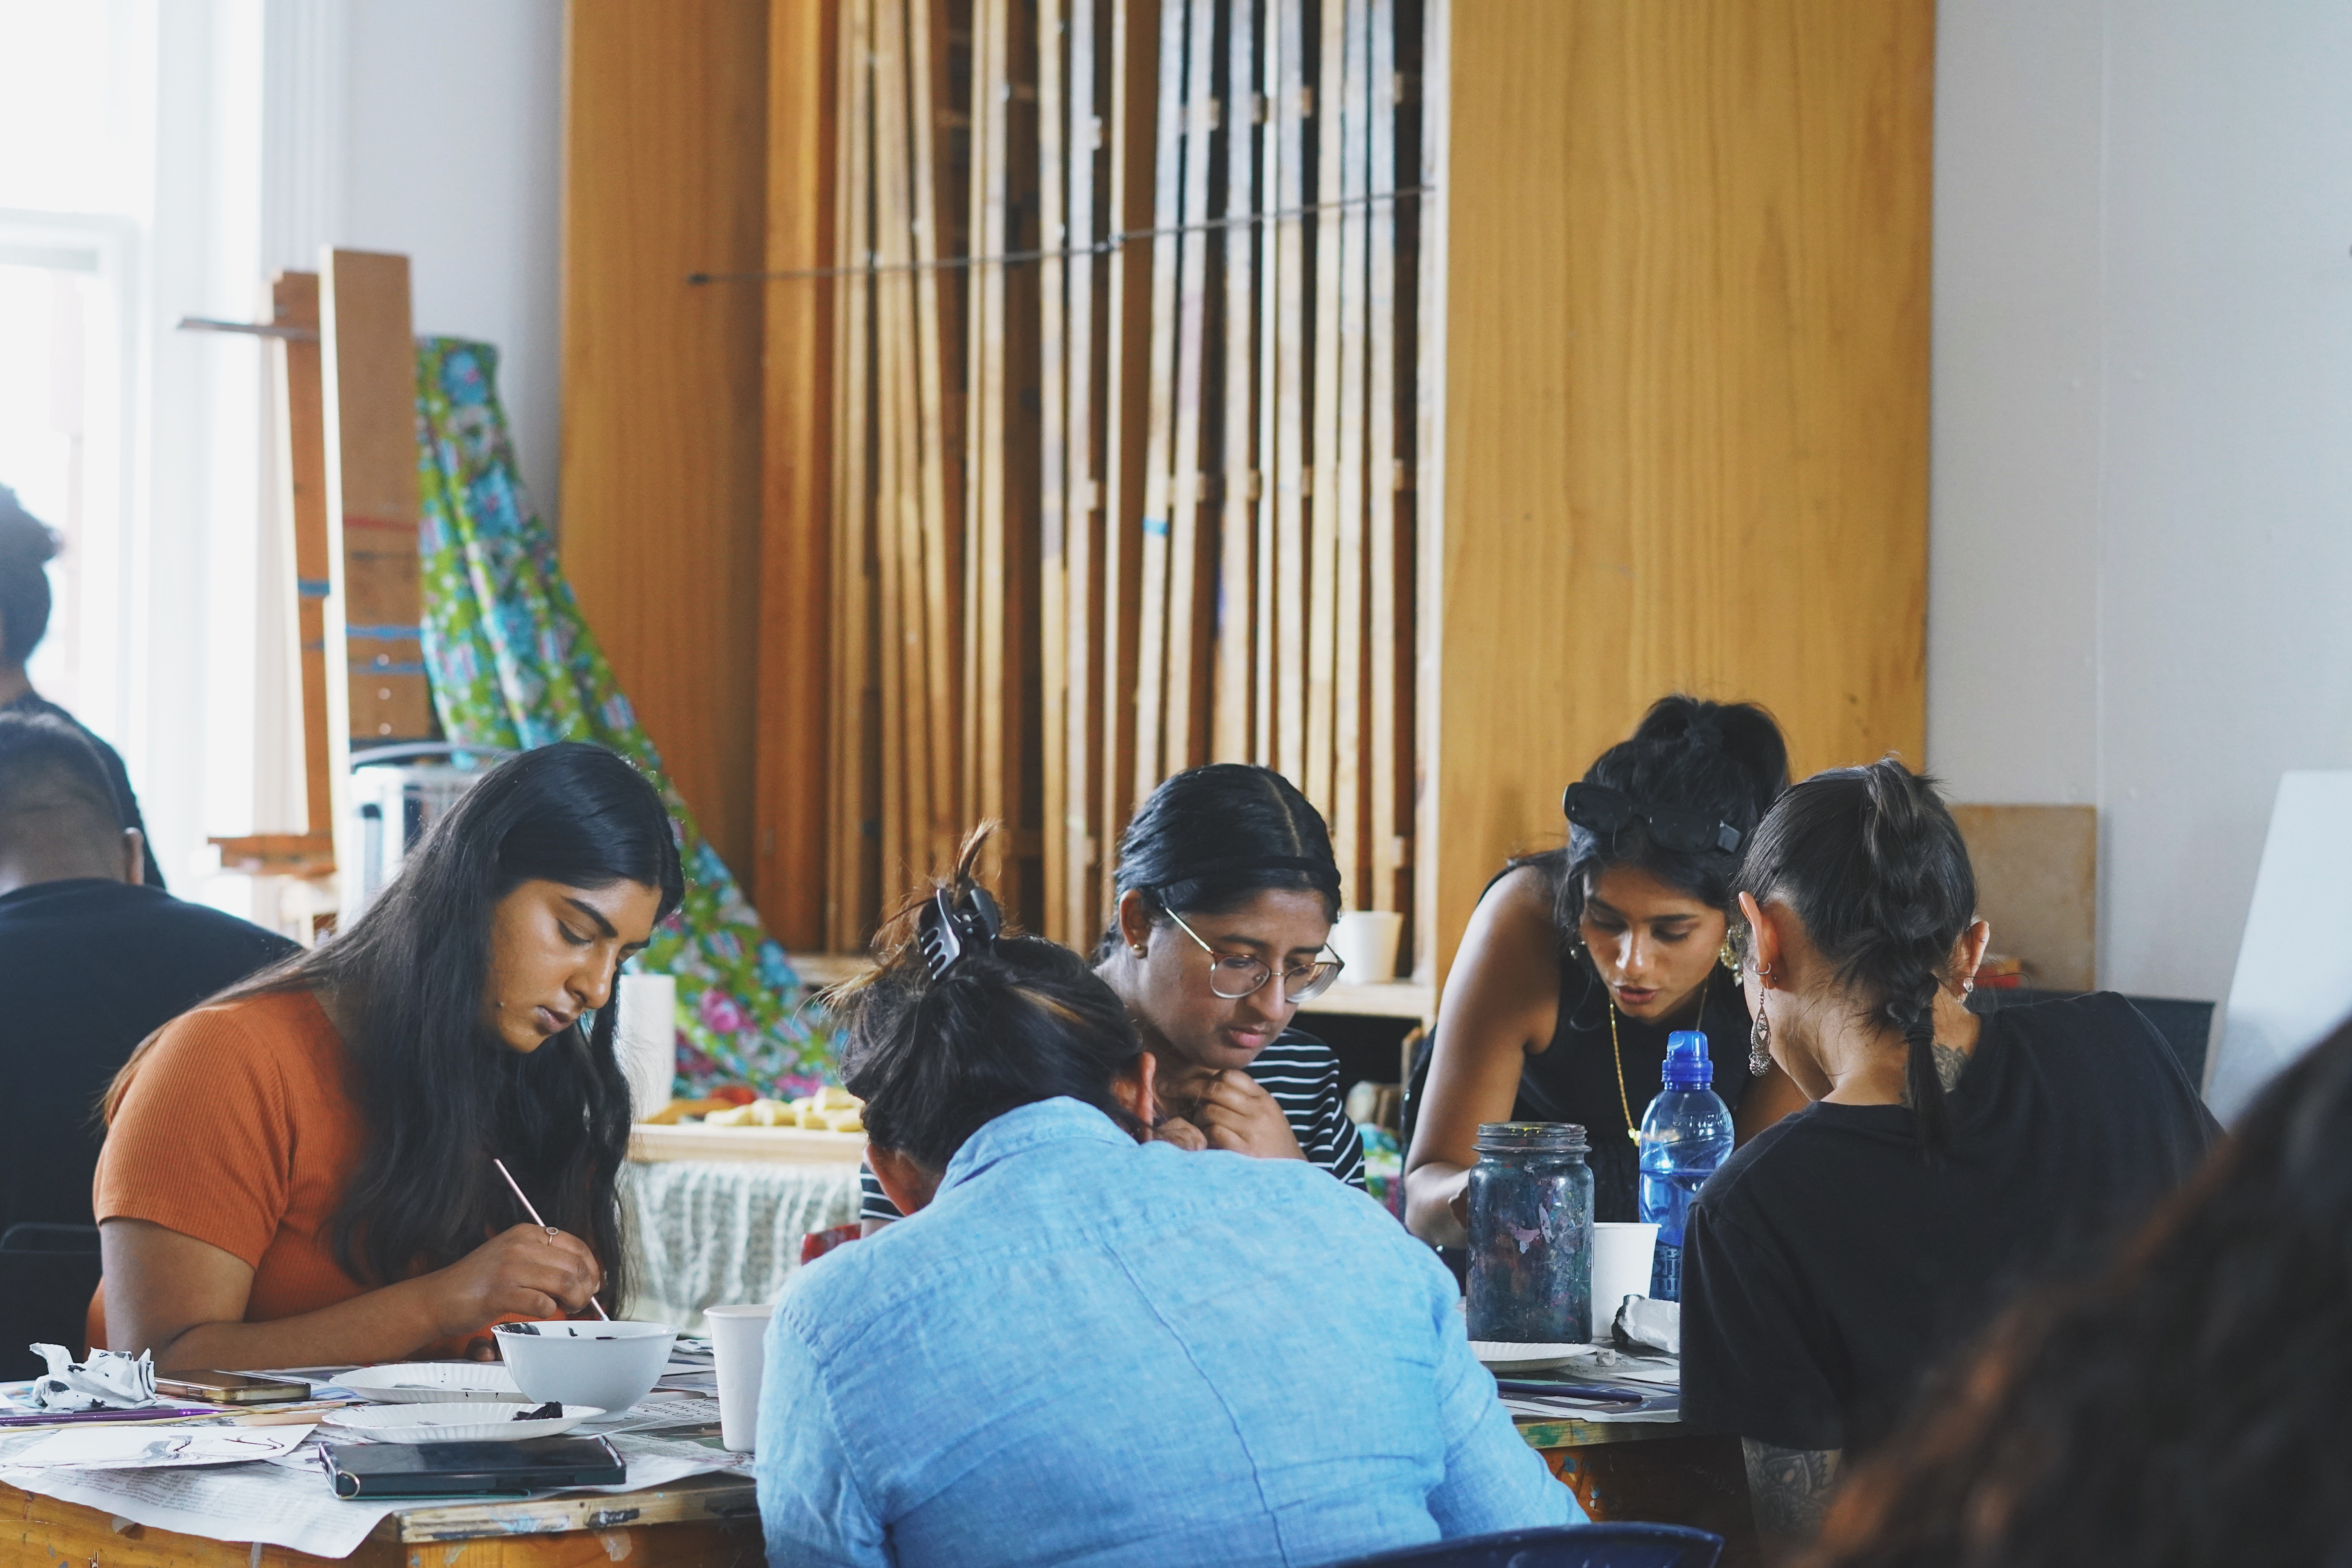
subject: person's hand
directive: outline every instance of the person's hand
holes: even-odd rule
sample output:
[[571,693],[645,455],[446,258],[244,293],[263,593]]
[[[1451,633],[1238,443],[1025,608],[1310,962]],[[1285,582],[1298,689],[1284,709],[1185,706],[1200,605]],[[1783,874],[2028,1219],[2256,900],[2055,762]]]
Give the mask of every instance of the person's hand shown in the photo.
[[1195,1116],[1212,1148],[1234,1151],[1257,1158],[1302,1160],[1306,1157],[1278,1101],[1244,1072],[1229,1070],[1217,1074],[1205,1087]]
[[602,1269],[591,1249],[574,1236],[529,1224],[519,1224],[482,1245],[457,1263],[428,1276],[439,1332],[444,1337],[478,1331],[485,1324],[506,1319],[544,1320],[562,1318],[585,1308],[603,1282]]
[[1171,1115],[1151,1129],[1152,1140],[1170,1143],[1186,1151],[1197,1152],[1210,1147],[1208,1137],[1199,1126],[1183,1117]]

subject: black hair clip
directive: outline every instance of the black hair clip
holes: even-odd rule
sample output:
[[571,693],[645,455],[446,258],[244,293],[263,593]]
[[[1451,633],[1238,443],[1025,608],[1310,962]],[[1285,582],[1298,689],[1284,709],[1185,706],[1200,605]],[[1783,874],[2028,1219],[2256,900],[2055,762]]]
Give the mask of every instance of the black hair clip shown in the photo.
[[956,901],[949,889],[939,889],[919,916],[918,944],[933,982],[945,979],[966,954],[989,952],[1003,929],[1003,919],[997,903],[986,889],[974,885],[963,900]]

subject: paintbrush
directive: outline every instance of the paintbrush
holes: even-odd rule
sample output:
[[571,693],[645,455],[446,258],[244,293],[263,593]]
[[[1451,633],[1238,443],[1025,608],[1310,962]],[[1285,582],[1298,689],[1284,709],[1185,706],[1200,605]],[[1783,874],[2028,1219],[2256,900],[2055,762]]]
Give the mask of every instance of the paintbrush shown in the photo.
[[[494,1156],[492,1163],[511,1189],[532,1223],[541,1226],[551,1238],[558,1234],[556,1228],[546,1224],[499,1158]],[[591,1302],[600,1319],[610,1321],[609,1315],[595,1298],[592,1296]]]

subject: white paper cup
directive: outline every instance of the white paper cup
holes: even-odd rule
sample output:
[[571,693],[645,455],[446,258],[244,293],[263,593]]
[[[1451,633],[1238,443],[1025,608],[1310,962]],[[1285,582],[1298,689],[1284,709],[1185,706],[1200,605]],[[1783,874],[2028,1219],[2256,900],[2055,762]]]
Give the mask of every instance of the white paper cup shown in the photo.
[[1598,1341],[1606,1335],[1625,1297],[1632,1295],[1647,1296],[1659,1226],[1654,1223],[1596,1222],[1593,1226],[1591,1269],[1591,1337]]
[[642,1121],[669,1103],[676,1070],[677,993],[675,977],[669,974],[624,973],[619,978],[615,1047],[630,1088],[633,1121]]
[[764,1363],[764,1337],[773,1308],[772,1303],[710,1306],[705,1313],[712,1341],[724,1447],[732,1452],[751,1452],[754,1449]]
[[1394,980],[1402,921],[1402,913],[1380,910],[1349,910],[1343,912],[1328,941],[1345,966],[1341,979],[1359,984],[1386,983]]

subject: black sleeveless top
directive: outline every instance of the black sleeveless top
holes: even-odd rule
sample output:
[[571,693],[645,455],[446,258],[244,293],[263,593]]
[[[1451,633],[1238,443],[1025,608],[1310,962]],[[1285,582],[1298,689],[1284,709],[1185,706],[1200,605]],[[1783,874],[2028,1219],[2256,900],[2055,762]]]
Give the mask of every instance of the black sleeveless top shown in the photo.
[[[1668,1028],[1622,1015],[1617,1017],[1617,1052],[1612,1050],[1609,994],[1587,961],[1559,952],[1559,999],[1551,1043],[1543,1052],[1525,1057],[1513,1119],[1574,1122],[1586,1128],[1595,1184],[1595,1220],[1636,1221],[1637,1150],[1626,1120],[1629,1106],[1635,1131],[1647,1106],[1662,1087]],[[1716,1093],[1736,1111],[1751,1081],[1748,1060],[1750,1018],[1737,978],[1718,964],[1709,972],[1698,1028],[1706,1033]],[[1566,863],[1563,851],[1514,862],[1499,876],[1525,865],[1539,869],[1553,890]],[[1618,1065],[1622,1058],[1623,1098],[1620,1099]]]

